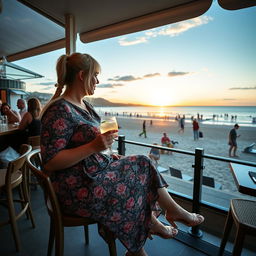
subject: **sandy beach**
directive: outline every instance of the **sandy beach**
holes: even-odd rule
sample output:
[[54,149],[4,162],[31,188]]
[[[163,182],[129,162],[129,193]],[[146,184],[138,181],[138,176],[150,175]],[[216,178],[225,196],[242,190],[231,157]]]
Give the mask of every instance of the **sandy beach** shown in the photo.
[[[126,140],[141,142],[150,144],[157,143],[161,145],[162,132],[166,132],[170,139],[180,143],[175,145],[175,148],[194,152],[196,148],[203,148],[205,154],[208,154],[217,156],[228,157],[228,134],[233,125],[212,125],[199,123],[200,129],[205,136],[197,141],[194,141],[192,128],[192,124],[187,122],[185,124],[185,130],[183,134],[178,133],[178,121],[160,120],[153,120],[153,125],[150,125],[150,120],[146,120],[147,128],[147,138],[139,137],[142,127],[143,119],[133,118],[117,117],[118,122],[120,127],[119,131],[119,135],[125,135]],[[228,165],[228,163],[212,160],[205,159],[204,162],[205,167],[204,171],[204,175],[214,177],[215,181],[222,184],[222,191],[230,192],[234,193],[238,192]],[[162,166],[167,168],[170,166],[182,170],[182,173],[193,176],[193,170],[192,166],[195,157],[177,153],[173,153],[172,155],[162,154],[159,163]],[[241,136],[237,139],[238,145],[237,153],[239,157],[237,159],[255,162],[256,160],[256,154],[248,154],[242,152],[245,147],[256,141],[256,129],[253,127],[249,127],[241,126],[237,132]],[[126,155],[137,154],[142,154],[147,155],[150,149],[148,148],[134,145],[126,144]],[[117,148],[117,144],[115,141],[113,148]]]

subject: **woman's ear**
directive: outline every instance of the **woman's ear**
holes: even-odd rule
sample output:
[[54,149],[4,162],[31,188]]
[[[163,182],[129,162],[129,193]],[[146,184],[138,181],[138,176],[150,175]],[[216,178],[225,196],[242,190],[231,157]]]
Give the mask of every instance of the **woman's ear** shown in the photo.
[[85,71],[81,70],[78,72],[78,76],[79,80],[83,81],[84,79],[84,72]]

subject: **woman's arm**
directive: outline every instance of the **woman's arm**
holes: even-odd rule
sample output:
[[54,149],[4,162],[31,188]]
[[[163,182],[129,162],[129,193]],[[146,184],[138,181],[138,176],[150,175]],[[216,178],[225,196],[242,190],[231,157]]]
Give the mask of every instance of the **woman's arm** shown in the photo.
[[9,117],[12,121],[12,122],[16,123],[14,122],[20,122],[21,121],[21,117],[20,117],[19,113],[18,113],[15,111],[10,109],[8,112]]
[[64,149],[60,151],[51,159],[47,162],[44,166],[45,171],[55,171],[60,170],[71,167],[86,158],[95,153],[97,153],[104,150],[108,148],[112,145],[115,134],[119,131],[115,130],[112,130],[114,131],[110,131],[103,134],[99,134],[94,140],[89,143],[80,146],[75,148],[69,149]]
[[32,121],[32,117],[30,113],[28,112],[26,112],[20,123],[18,128],[21,130],[25,130],[27,127]]

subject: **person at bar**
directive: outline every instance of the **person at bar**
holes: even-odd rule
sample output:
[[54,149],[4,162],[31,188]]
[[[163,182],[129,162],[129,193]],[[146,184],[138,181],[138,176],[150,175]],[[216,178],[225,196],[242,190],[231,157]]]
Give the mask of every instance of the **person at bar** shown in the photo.
[[27,111],[26,105],[26,101],[23,99],[18,99],[17,102],[17,108],[19,109],[19,113],[21,117],[21,119],[22,119]]
[[[67,214],[90,217],[104,225],[120,240],[127,249],[126,256],[146,256],[147,254],[143,247],[147,239],[155,235],[168,239],[177,235],[176,222],[182,222],[189,226],[195,226],[205,221],[202,215],[188,212],[174,201],[166,190],[167,184],[148,157],[143,155],[122,156],[116,155],[108,156],[100,152],[111,146],[113,142],[115,130],[101,134],[99,129],[100,118],[92,106],[83,97],[93,95],[98,83],[98,75],[100,71],[100,66],[94,58],[87,54],[73,53],[71,56],[63,55],[58,59],[56,67],[58,80],[56,97],[51,101],[43,111],[41,121],[42,125],[41,138],[41,151],[44,171],[50,176],[63,211]],[[165,210],[165,216],[170,226],[163,225],[156,217],[160,214],[160,207]],[[107,234],[100,233],[105,239]]]
[[41,121],[39,117],[40,117],[41,109],[41,105],[40,101],[36,98],[30,98],[28,101],[28,111],[26,112],[19,125],[19,129],[23,131],[26,131],[26,136],[27,138],[31,136],[36,136],[40,135],[41,129]]
[[14,110],[13,111],[8,103],[3,103],[2,105],[1,112],[2,110],[2,115],[8,116],[7,117],[8,121],[8,125],[9,124],[19,123],[21,121],[21,117],[20,117],[19,113]]

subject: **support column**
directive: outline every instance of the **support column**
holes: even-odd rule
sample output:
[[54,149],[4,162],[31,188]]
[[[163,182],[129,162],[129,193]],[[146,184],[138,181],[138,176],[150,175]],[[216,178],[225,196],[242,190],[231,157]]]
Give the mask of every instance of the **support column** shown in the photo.
[[75,19],[73,15],[71,14],[66,14],[65,17],[65,29],[66,47],[66,54],[70,55],[71,54],[75,52],[76,52],[76,40],[77,36],[75,23]]

